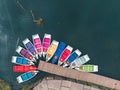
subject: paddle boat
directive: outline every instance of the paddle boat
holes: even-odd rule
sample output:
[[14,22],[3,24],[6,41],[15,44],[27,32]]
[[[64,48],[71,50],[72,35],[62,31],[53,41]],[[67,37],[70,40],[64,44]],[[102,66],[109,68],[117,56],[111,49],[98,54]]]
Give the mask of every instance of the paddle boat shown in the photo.
[[34,46],[31,41],[27,38],[24,40],[23,39],[23,43],[26,48],[31,54],[32,56],[38,58],[36,54],[37,54],[36,50]]
[[68,45],[64,50],[61,55],[58,62],[58,65],[60,65],[66,61],[68,57],[71,53],[73,49],[72,47]]
[[12,56],[12,58],[11,62],[16,64],[29,66],[32,65],[33,65],[35,64],[31,61],[22,57]]
[[[38,55],[39,55],[41,58],[42,54],[42,50],[43,52],[41,40],[38,34],[34,34],[36,35],[32,35],[33,43]],[[38,57],[37,55],[37,60],[38,58]]]
[[45,34],[43,40],[42,44],[43,48],[43,57],[45,57],[48,49],[50,45],[51,41],[51,34]]
[[83,64],[84,64],[90,60],[89,56],[87,54],[85,55],[84,55],[76,59],[70,64],[70,68],[74,68],[79,67]]
[[53,64],[57,63],[59,58],[61,54],[65,48],[66,44],[64,42],[60,42],[56,51],[53,56],[52,61],[51,59],[52,64]]
[[16,65],[17,66],[13,66],[13,71],[16,72],[27,72],[35,70],[37,70],[36,66],[28,66]]
[[32,61],[37,61],[35,59],[27,50],[20,46],[18,46],[16,50],[17,53],[23,57]]
[[68,58],[64,63],[63,67],[69,66],[70,64],[71,63],[82,54],[77,48]]
[[37,70],[33,71],[30,71],[22,74],[16,78],[18,82],[18,83],[22,83],[29,80],[35,76],[36,76],[36,74],[40,71],[35,71]]
[[74,69],[85,72],[98,72],[98,65],[81,65],[81,66]]
[[53,40],[50,46],[47,51],[46,57],[46,61],[49,61],[51,59],[55,52],[58,46],[59,42],[55,40]]

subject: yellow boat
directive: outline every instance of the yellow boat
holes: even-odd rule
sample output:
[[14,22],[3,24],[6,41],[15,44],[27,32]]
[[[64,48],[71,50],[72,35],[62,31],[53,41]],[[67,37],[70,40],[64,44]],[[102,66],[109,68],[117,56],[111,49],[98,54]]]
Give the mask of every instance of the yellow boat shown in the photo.
[[54,40],[53,40],[50,46],[47,51],[46,57],[46,61],[49,61],[51,59],[55,52],[58,46],[59,42]]

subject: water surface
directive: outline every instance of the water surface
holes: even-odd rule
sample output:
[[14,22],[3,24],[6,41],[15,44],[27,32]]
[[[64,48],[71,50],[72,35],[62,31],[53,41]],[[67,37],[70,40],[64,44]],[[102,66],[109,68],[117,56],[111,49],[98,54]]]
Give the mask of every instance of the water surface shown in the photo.
[[[74,47],[74,50],[78,48],[83,54],[87,54],[86,53],[90,56],[91,60],[89,63],[99,65],[99,71],[97,74],[103,75],[120,80],[119,73],[120,75],[120,64],[119,66],[120,60],[119,61],[120,55],[120,21],[120,15],[119,8],[120,10],[119,1],[116,1],[112,2],[112,0],[106,1],[96,0],[86,0],[88,1],[81,0],[77,0],[75,1],[71,0],[67,1],[63,0],[49,0],[51,1],[45,0],[20,0],[20,1],[26,10],[26,12],[22,11],[22,10],[17,4],[15,0],[7,1],[9,0],[0,0],[0,48],[0,78],[1,78],[11,83],[15,90],[18,90],[22,85],[26,84],[26,83],[20,84],[17,83],[15,78],[22,73],[14,73],[12,69],[12,68],[14,64],[11,63],[11,59],[12,55],[18,55],[16,52],[15,54],[16,42],[19,37],[19,45],[22,45],[22,40],[27,37],[31,39],[31,35],[38,33],[42,39],[44,33],[48,33],[52,34],[52,39],[58,40],[59,41],[63,41],[70,45]],[[35,15],[36,19],[40,17],[44,18],[43,19],[43,23],[42,26],[37,26],[32,20],[32,18],[30,12],[28,12],[32,9]],[[27,82],[28,83],[31,83],[42,76],[39,76],[44,74],[42,71],[42,73],[33,79]]]

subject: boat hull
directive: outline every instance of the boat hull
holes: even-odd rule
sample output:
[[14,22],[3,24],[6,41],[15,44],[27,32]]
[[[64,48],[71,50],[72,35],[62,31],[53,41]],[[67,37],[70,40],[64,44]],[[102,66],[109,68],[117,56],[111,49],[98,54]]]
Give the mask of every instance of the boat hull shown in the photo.
[[46,56],[46,61],[49,61],[51,59],[57,48],[59,43],[58,41],[53,40],[49,48],[48,49]]
[[72,47],[68,45],[64,50],[61,55],[58,62],[58,65],[60,65],[66,61],[68,57],[71,53],[73,49]]
[[56,51],[54,55],[53,56],[52,60],[51,61],[53,64],[58,62],[58,60],[61,54],[65,48],[66,44],[64,42],[60,42]]
[[[43,52],[41,40],[38,34],[34,34],[36,35],[32,35],[33,43],[38,55],[41,57],[42,56],[42,52]],[[38,60],[38,57],[37,58]]]
[[68,58],[64,63],[63,67],[69,66],[70,64],[71,63],[82,54],[77,48]]
[[27,72],[22,74],[16,78],[18,82],[18,83],[22,83],[29,80],[35,76],[38,72],[39,71],[29,71],[31,72]]
[[13,67],[13,71],[16,72],[27,72],[35,70],[36,70],[38,69],[34,66],[25,66],[17,65]]
[[12,55],[12,59],[11,62],[16,64],[28,66],[33,65],[35,64],[31,61],[27,59],[21,57],[13,56]]
[[43,57],[45,57],[48,49],[50,45],[51,41],[51,35],[49,34],[45,34],[43,40],[42,47],[43,45]]

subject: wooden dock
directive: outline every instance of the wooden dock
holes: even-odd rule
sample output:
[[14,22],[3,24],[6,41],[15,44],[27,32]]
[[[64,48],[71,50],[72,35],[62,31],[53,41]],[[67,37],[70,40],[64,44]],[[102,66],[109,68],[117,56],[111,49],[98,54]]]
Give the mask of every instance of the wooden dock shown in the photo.
[[102,86],[118,90],[120,90],[120,81],[118,80],[117,80],[103,76],[90,73],[82,72],[72,69],[66,68],[62,68],[64,67],[59,66],[49,63],[42,61],[40,61],[38,68],[39,70],[53,74],[55,74],[61,76],[70,78],[78,80],[80,80],[88,82]]

